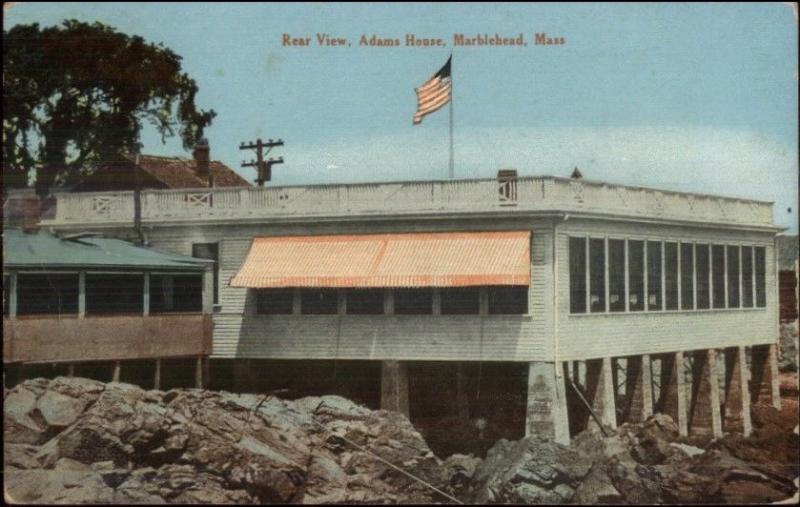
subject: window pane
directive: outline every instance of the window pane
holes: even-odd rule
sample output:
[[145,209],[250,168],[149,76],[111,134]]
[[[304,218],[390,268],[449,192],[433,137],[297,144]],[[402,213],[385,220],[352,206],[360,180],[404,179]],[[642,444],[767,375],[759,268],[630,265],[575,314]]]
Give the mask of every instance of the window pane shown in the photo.
[[428,315],[432,314],[432,289],[402,289],[395,291],[394,297],[394,313],[401,315]]
[[586,238],[569,238],[570,278],[570,313],[586,313]]
[[728,308],[740,308],[739,287],[739,246],[729,246],[727,248],[727,273],[728,295]]
[[605,312],[605,254],[604,239],[592,239],[590,241],[590,312]]
[[712,245],[712,308],[725,308],[725,277],[724,254],[724,246],[720,245]]
[[214,260],[213,275],[213,304],[219,304],[219,243],[199,243],[192,245],[192,256],[198,258]]
[[628,248],[629,284],[629,311],[640,311],[644,310],[644,241],[628,241]]
[[257,313],[269,315],[293,314],[293,301],[294,297],[293,290],[279,289],[265,289],[256,291]]
[[528,314],[528,287],[488,287],[488,314]]
[[384,313],[384,294],[382,290],[352,290],[347,293],[346,314],[370,314],[375,315]]
[[150,313],[184,312],[197,312],[202,311],[202,275],[166,275],[150,274]]
[[625,261],[625,241],[613,239],[609,241],[609,303],[610,311],[615,312],[625,311],[625,281],[624,277]]
[[696,269],[697,291],[697,309],[706,309],[710,308],[709,261],[709,245],[705,244],[696,244]]
[[742,294],[743,306],[749,308],[753,307],[753,260],[752,247],[746,246],[741,248],[742,266]]
[[447,289],[442,289],[441,294],[441,314],[479,314],[479,289],[476,287],[469,288]]
[[756,307],[766,307],[765,269],[765,247],[754,247],[755,257],[756,296]]
[[665,243],[665,301],[667,310],[674,310],[678,309],[678,258],[677,254],[678,248],[677,243],[671,242]]
[[144,274],[86,274],[86,314],[143,313]]
[[17,284],[17,315],[44,314],[78,314],[78,274],[19,274]]
[[301,314],[338,314],[338,295],[336,291],[332,290],[305,290],[301,292]]
[[694,248],[693,244],[685,243],[681,243],[681,309],[690,310],[694,308],[693,297],[693,282]]
[[648,294],[648,310],[654,311],[662,310],[662,246],[660,242],[648,241],[647,248]]

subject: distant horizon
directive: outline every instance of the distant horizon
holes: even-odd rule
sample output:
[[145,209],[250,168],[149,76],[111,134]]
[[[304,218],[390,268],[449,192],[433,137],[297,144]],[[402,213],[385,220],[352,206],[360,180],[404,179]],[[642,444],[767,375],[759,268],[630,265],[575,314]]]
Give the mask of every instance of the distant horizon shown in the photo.
[[[198,82],[197,106],[219,113],[204,135],[209,140],[212,156],[252,182],[256,173],[238,166],[253,153],[239,150],[239,144],[259,138],[283,139],[286,144],[269,154],[286,160],[274,168],[272,186],[399,181],[447,181],[448,149],[448,116],[446,108],[427,116],[420,126],[410,124],[416,106],[414,91],[452,55],[456,179],[493,178],[498,169],[515,168],[520,176],[568,177],[575,165],[591,181],[679,192],[773,202],[775,223],[795,235],[798,229],[797,14],[788,4],[429,4],[161,4],[21,3],[5,8],[4,27],[36,22],[48,27],[69,19],[98,21],[167,47],[182,57],[183,70]],[[176,137],[163,144],[154,129],[144,126],[142,154],[191,158]],[[501,37],[510,46],[452,46],[454,35]],[[360,44],[361,36],[399,40],[399,47],[368,47]],[[406,47],[407,34],[430,42],[440,38],[442,46]],[[317,33],[353,44],[340,47],[319,46]],[[308,47],[283,45],[284,34],[308,40]],[[553,45],[536,45],[535,34],[547,34]],[[520,35],[528,46],[516,44]]]

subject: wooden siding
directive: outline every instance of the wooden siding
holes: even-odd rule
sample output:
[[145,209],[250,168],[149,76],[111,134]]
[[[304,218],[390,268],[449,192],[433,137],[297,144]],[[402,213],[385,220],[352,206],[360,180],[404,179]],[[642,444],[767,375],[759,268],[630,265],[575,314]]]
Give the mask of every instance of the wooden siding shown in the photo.
[[190,314],[142,316],[133,315],[78,318],[37,317],[3,318],[3,362],[65,362],[179,357],[205,355],[209,354],[211,346],[211,330],[212,324],[210,315]]
[[[574,360],[687,350],[772,343],[776,340],[777,311],[774,246],[774,236],[770,234],[740,233],[733,231],[690,229],[655,225],[651,226],[583,220],[570,220],[559,225],[557,240],[558,272],[559,282],[557,296],[558,318],[558,360]],[[570,315],[569,310],[569,264],[568,237],[586,235],[599,237],[660,240],[766,246],[766,286],[767,304],[765,308],[699,310]]]

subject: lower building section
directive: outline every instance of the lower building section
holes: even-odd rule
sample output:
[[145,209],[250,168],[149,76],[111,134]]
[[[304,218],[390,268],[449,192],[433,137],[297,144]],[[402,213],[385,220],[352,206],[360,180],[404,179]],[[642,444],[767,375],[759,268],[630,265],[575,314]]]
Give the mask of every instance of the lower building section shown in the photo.
[[438,455],[469,452],[481,455],[501,437],[511,440],[535,434],[565,444],[583,430],[607,432],[625,423],[640,423],[657,411],[669,415],[676,423],[682,436],[717,438],[729,431],[749,435],[752,429],[750,409],[752,403],[779,407],[775,345],[723,348],[566,362],[502,362],[370,361],[231,359],[209,359],[203,356],[128,360],[8,364],[3,377],[7,384],[35,376],[83,376],[100,380],[134,383],[146,388],[203,387],[292,398],[337,394],[372,408],[399,412],[407,415]]

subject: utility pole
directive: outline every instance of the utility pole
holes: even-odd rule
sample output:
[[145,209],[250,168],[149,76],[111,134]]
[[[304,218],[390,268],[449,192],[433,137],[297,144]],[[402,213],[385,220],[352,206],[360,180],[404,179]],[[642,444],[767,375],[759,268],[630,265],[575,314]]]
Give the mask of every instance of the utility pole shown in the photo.
[[259,137],[255,143],[251,142],[249,144],[241,143],[240,150],[256,149],[257,160],[252,160],[249,162],[242,162],[242,167],[255,167],[257,171],[257,177],[254,181],[260,186],[264,186],[264,183],[271,180],[271,171],[272,165],[281,164],[284,162],[282,157],[264,160],[264,157],[275,147],[285,145],[281,139],[274,141],[270,138],[267,142],[263,142]]

